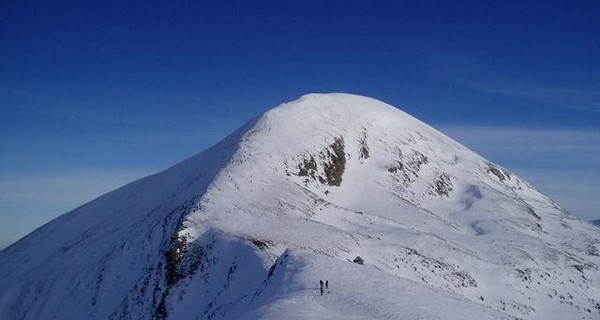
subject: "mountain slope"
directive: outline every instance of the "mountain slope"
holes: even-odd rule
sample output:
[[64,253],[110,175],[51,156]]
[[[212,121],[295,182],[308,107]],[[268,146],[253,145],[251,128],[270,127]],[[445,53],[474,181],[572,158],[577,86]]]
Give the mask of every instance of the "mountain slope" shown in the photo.
[[[596,319],[600,314],[599,229],[572,216],[517,175],[484,159],[434,129],[391,106],[369,98],[345,94],[313,94],[271,110],[246,124],[214,147],[160,173],[129,184],[56,219],[0,253],[0,316],[9,319],[215,319],[347,318],[484,319]],[[331,291],[320,296],[318,279],[331,279]],[[363,266],[350,262],[358,255],[365,261]]]

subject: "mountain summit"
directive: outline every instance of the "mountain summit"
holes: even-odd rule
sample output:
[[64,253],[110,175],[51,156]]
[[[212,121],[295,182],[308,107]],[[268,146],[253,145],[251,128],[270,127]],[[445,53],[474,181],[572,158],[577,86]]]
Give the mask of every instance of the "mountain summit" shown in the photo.
[[[0,253],[0,319],[530,319],[598,319],[600,315],[600,229],[571,215],[516,174],[483,158],[424,123],[395,108],[374,99],[348,94],[311,94],[274,108],[254,119],[211,148],[157,174],[135,181],[57,218]],[[328,286],[322,289],[319,280],[328,281]]]

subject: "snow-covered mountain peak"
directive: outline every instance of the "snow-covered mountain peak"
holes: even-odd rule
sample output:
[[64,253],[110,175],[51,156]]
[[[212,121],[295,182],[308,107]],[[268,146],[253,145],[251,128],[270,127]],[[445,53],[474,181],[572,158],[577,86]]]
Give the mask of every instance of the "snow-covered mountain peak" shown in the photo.
[[366,135],[369,129],[399,133],[405,135],[414,134],[420,131],[441,135],[424,123],[396,108],[377,100],[359,95],[336,93],[328,94],[308,94],[295,101],[283,104],[264,113],[249,132],[254,133],[265,129],[268,134],[273,136],[272,143],[293,144],[289,147],[301,147],[298,143],[312,143],[311,138],[322,138],[326,136],[337,136],[349,134],[360,135]]
[[[540,319],[563,318],[596,319],[600,313],[599,229],[570,215],[517,175],[483,158],[424,123],[391,106],[371,98],[337,93],[311,94],[279,106],[254,119],[211,148],[164,171],[129,184],[56,219],[0,253],[0,319],[224,319],[340,318],[361,319],[454,319]],[[329,279],[333,287],[320,291],[319,280]]]

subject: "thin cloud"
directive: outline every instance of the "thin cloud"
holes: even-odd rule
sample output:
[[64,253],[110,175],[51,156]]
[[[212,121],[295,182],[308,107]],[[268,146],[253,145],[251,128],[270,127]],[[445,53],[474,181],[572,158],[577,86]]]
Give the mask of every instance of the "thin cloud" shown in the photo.
[[120,186],[149,174],[150,172],[107,171],[109,172],[83,173],[63,172],[41,173],[37,173],[13,175],[4,175],[0,176],[0,204],[12,203],[22,205],[29,203],[36,202],[40,205],[46,206],[70,208],[88,201],[92,200],[93,197],[98,196]]
[[574,87],[566,82],[559,86],[541,83],[535,83],[514,75],[510,75],[503,72],[497,67],[493,67],[492,63],[465,53],[450,52],[441,50],[438,54],[426,56],[423,59],[427,69],[435,76],[442,81],[452,85],[467,88],[486,93],[539,102],[569,109],[591,112],[600,112],[600,85],[589,85],[585,87]]
[[571,129],[537,128],[510,127],[494,126],[470,126],[448,125],[437,126],[460,141],[475,145],[483,150],[518,151],[525,153],[532,151],[541,152],[547,151],[556,153],[561,152],[565,156],[570,155],[577,156],[584,152],[586,157],[597,156],[600,154],[600,131]]
[[600,201],[597,200],[600,195],[600,175],[588,172],[566,171],[554,170],[544,170],[526,169],[521,172],[521,175],[527,178],[532,183],[540,187],[543,192],[555,200],[570,212],[586,220],[594,220],[600,218]]
[[3,222],[0,226],[0,248],[4,247],[24,236],[38,227],[66,212],[93,199],[150,173],[141,171],[108,171],[104,172],[87,173],[73,172],[57,172],[32,174],[4,175],[0,176],[0,217]]

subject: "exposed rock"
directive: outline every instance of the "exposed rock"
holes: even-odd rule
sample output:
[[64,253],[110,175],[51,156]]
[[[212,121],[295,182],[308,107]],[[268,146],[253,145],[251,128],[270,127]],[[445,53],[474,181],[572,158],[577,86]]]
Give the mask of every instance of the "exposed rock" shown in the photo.
[[262,250],[266,250],[272,244],[268,241],[257,239],[250,239],[251,242],[257,247]]
[[342,137],[337,137],[333,143],[323,150],[317,155],[307,155],[301,156],[301,161],[297,166],[297,176],[306,177],[311,180],[320,182],[322,184],[330,186],[340,186],[346,163],[346,157],[344,145],[344,141]]
[[453,185],[451,179],[449,175],[445,173],[442,173],[439,178],[435,181],[435,185],[434,188],[436,193],[441,196],[443,195],[447,197],[449,196],[449,192],[453,190]]
[[541,220],[541,218],[531,206],[527,206],[527,212],[538,220]]
[[360,146],[359,155],[359,159],[363,160],[369,158],[370,154],[369,145],[368,147],[367,141],[367,137],[366,130],[364,127],[363,130],[361,137],[359,141]]
[[329,161],[324,163],[324,168],[325,178],[328,185],[333,186],[340,186],[342,180],[342,176],[345,169],[346,159],[344,151],[344,141],[342,137],[340,137],[335,139],[334,143],[327,149],[327,154]]
[[486,163],[487,167],[487,172],[491,173],[494,175],[502,182],[506,181],[511,179],[510,173],[504,170],[503,170],[491,163],[488,162]]
[[317,170],[318,170],[316,161],[315,160],[313,156],[312,155],[307,158],[303,160],[303,162],[298,165],[299,173],[298,171],[298,176],[311,177],[309,178],[315,179],[318,174]]

